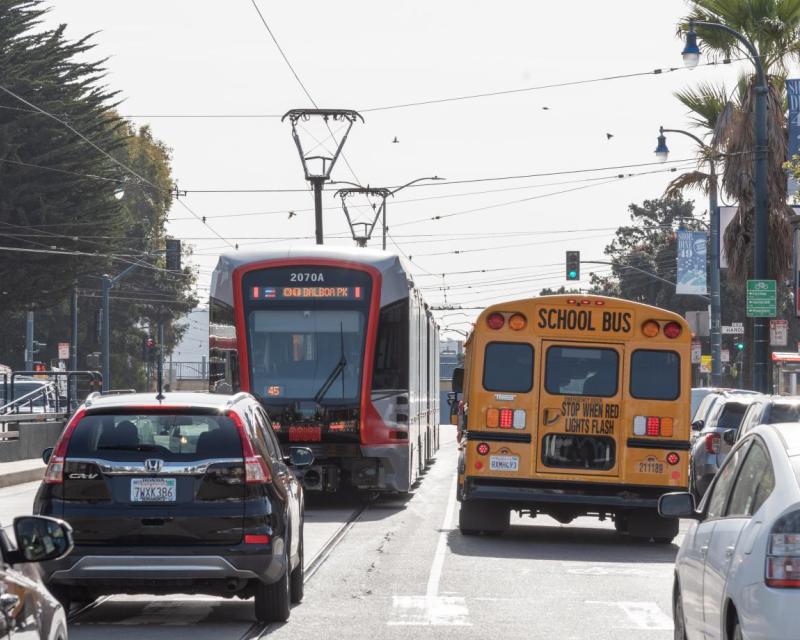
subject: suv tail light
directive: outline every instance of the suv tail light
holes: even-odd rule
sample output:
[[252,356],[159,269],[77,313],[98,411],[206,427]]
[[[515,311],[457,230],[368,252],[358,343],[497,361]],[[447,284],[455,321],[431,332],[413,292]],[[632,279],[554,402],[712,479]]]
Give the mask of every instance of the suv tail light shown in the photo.
[[800,510],[781,517],[775,524],[770,535],[768,545],[765,579],[767,586],[778,588],[800,588]]
[[235,411],[228,411],[226,415],[231,419],[235,426],[239,435],[241,441],[244,460],[245,474],[245,482],[248,484],[260,484],[271,483],[272,480],[270,471],[263,457],[255,452],[241,417]]
[[64,429],[54,448],[47,466],[43,479],[46,484],[59,484],[63,483],[63,474],[66,455],[70,438],[77,425],[82,419],[86,413],[85,409],[81,408],[73,414]]
[[705,436],[705,449],[707,453],[717,454],[720,450],[720,444],[721,438],[719,434],[715,433],[710,433]]

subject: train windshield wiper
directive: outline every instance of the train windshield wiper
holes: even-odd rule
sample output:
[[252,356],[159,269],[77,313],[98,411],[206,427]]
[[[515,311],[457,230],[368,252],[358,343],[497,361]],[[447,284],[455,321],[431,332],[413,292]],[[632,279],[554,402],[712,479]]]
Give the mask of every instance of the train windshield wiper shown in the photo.
[[[338,376],[343,374],[347,364],[344,349],[343,324],[340,322],[340,359],[328,376],[320,388],[314,396],[314,400],[318,403],[322,400]],[[342,395],[344,396],[344,379],[342,376]]]

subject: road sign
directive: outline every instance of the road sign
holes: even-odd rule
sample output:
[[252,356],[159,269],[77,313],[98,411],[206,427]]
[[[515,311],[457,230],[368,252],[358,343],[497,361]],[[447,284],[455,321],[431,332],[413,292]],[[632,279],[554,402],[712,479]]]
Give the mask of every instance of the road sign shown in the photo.
[[701,355],[700,370],[703,373],[711,373],[712,369],[712,359],[711,355]]
[[785,347],[788,343],[788,321],[784,319],[772,319],[770,322],[770,346],[780,346]]
[[693,341],[691,344],[691,364],[700,364],[701,361],[702,351],[701,343],[698,341]]
[[58,342],[58,360],[68,360],[70,355],[70,344],[67,342]]
[[721,349],[721,362],[724,363],[729,363],[730,361],[730,350],[728,349]]
[[744,335],[744,327],[743,323],[733,323],[730,325],[725,325],[721,326],[721,333],[724,335]]
[[775,317],[777,314],[777,289],[775,280],[747,280],[747,290],[746,313],[748,317]]

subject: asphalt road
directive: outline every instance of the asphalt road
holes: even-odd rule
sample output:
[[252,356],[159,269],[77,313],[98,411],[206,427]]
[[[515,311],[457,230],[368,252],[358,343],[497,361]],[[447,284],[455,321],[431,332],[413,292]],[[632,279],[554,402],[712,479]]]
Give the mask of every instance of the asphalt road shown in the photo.
[[[670,606],[672,566],[677,547],[632,542],[616,534],[611,523],[585,518],[563,526],[548,518],[512,518],[512,529],[503,537],[462,537],[456,528],[458,507],[454,496],[456,451],[451,427],[443,426],[443,450],[410,499],[383,499],[369,505],[306,584],[305,602],[294,608],[289,623],[265,627],[252,624],[252,602],[197,596],[114,596],[78,616],[70,627],[70,639],[164,639],[315,638],[509,638],[666,640],[672,637]],[[354,499],[340,499],[328,504],[315,500],[307,511],[306,524],[307,563],[339,529],[358,505]],[[36,484],[0,489],[3,524],[8,514],[28,512]]]

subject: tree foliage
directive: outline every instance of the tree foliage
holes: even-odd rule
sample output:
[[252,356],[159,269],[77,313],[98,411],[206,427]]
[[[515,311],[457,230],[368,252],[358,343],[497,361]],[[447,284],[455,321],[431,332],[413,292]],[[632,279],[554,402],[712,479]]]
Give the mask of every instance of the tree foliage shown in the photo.
[[[169,345],[178,337],[172,323],[196,304],[190,290],[195,278],[187,268],[180,274],[165,272],[163,255],[166,221],[171,202],[172,181],[169,149],[146,127],[137,130],[115,112],[117,94],[103,85],[103,61],[85,62],[93,46],[89,36],[73,43],[64,38],[65,25],[45,30],[40,22],[45,9],[41,0],[0,0],[0,85],[55,117],[48,117],[6,91],[0,91],[0,247],[0,293],[4,322],[0,328],[0,361],[21,368],[23,361],[25,311],[35,310],[36,339],[49,345],[36,359],[47,361],[56,357],[56,343],[69,340],[69,298],[74,285],[79,289],[79,354],[100,350],[94,336],[94,310],[100,306],[101,275],[115,275],[134,263],[140,265],[112,290],[111,321],[113,386],[141,386],[142,341],[151,326],[164,322]],[[92,145],[70,130],[70,126],[88,138]],[[96,149],[107,151],[117,162]],[[78,367],[86,366],[82,356]]]

